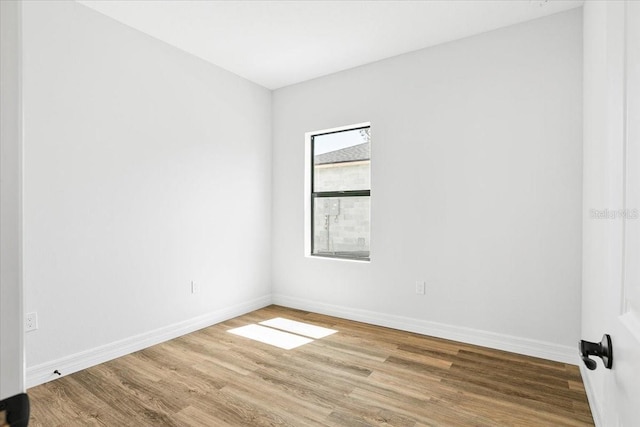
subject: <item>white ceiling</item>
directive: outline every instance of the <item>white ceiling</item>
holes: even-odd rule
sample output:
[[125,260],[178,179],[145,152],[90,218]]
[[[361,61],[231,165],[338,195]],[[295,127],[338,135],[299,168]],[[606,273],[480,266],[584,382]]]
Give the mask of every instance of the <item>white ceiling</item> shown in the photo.
[[270,89],[274,89],[408,52],[582,6],[584,0],[535,0],[363,1],[229,1],[156,0],[138,1],[106,0],[77,0],[83,4],[134,28]]

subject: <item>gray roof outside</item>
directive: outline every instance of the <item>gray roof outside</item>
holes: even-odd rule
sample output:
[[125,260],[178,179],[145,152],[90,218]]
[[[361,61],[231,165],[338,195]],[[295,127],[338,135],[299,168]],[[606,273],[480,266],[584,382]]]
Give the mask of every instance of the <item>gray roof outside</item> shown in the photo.
[[370,160],[370,142],[366,142],[364,143],[329,152],[321,154],[315,156],[314,161],[315,165],[350,162],[366,160]]

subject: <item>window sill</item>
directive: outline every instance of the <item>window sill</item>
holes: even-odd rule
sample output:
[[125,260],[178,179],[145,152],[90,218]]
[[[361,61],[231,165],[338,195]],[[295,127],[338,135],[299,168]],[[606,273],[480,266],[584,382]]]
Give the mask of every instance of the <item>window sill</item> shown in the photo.
[[357,263],[362,263],[367,264],[371,262],[370,258],[354,258],[342,256],[325,255],[317,254],[307,254],[306,257],[309,258],[325,260],[330,260],[350,262]]

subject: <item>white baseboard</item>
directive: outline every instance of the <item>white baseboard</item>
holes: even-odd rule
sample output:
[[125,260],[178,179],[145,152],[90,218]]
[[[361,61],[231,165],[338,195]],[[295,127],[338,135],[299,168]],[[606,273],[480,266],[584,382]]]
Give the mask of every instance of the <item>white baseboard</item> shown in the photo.
[[587,369],[583,364],[579,365],[581,375],[586,392],[587,397],[592,416],[596,427],[599,427],[605,425],[601,422],[602,418],[600,407],[598,406],[592,381]]
[[267,306],[271,304],[271,294],[187,320],[95,348],[77,353],[32,367],[28,367],[26,371],[26,387],[30,388],[58,378],[53,372],[57,370],[64,376],[131,353],[209,326],[250,312]]
[[[28,368],[26,372],[26,387],[30,388],[58,378],[53,372],[57,370],[64,376],[131,353],[267,306],[273,303],[279,305],[376,325],[503,350],[565,363],[578,364],[577,349],[546,342],[423,320],[328,304],[276,294],[265,296],[181,322],[68,356]],[[594,401],[587,376],[582,373],[590,402]],[[592,404],[592,412],[597,426],[599,417],[597,410]]]
[[555,361],[576,365],[579,361],[577,348],[536,340],[518,337],[480,330],[394,315],[322,303],[278,294],[273,294],[272,299],[273,304],[289,307],[371,324],[411,332],[492,348]]

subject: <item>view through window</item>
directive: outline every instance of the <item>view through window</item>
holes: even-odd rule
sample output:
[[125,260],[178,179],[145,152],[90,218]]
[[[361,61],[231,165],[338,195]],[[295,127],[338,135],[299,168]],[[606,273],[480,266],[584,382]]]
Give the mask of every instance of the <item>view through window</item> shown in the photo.
[[311,149],[313,166],[311,183],[312,225],[312,246],[311,251],[313,255],[364,260],[370,260],[370,156],[371,139],[370,127],[366,126],[340,131],[313,135],[311,139]]

